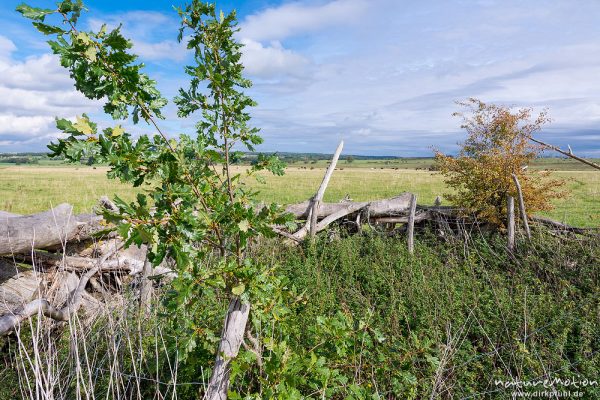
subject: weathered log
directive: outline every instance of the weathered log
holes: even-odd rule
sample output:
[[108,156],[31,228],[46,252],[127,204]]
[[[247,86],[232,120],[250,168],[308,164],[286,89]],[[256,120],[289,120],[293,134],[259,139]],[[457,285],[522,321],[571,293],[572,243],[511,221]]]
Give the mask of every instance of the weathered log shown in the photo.
[[37,299],[11,312],[0,317],[0,336],[5,335],[10,332],[23,321],[38,313],[58,321],[68,321],[72,315],[76,313],[81,305],[86,286],[91,277],[97,273],[101,268],[105,261],[121,248],[116,248],[113,252],[105,254],[95,267],[90,269],[81,277],[78,285],[75,290],[71,293],[67,302],[60,310],[49,303],[47,299]]
[[0,222],[0,254],[11,254],[26,253],[34,249],[45,249],[60,246],[71,240],[82,240],[88,238],[94,233],[102,229],[99,223],[101,217],[90,214],[72,215],[72,205],[62,204],[48,211],[32,215],[7,217]]
[[[321,203],[317,215],[318,218],[323,218],[342,210],[346,210],[350,204],[358,210],[363,208],[368,207],[368,213],[370,217],[387,217],[401,214],[408,212],[410,203],[411,193],[403,193],[395,197],[388,199],[378,200],[370,202],[355,202],[333,203]],[[307,218],[312,205],[310,201],[306,201],[301,203],[292,205],[286,207],[285,211],[292,214],[296,219],[303,220]]]
[[592,233],[598,231],[598,229],[592,228],[584,228],[574,227],[548,218],[542,217],[532,216],[531,219],[532,221],[545,226],[559,230],[564,231],[585,235],[597,236],[599,235]]
[[[358,211],[365,207],[360,203],[342,203],[344,207],[329,215],[316,224],[315,234],[325,229],[329,225],[333,222],[337,220],[345,217]],[[293,235],[295,241],[300,242],[307,235],[308,231],[306,225]]]
[[[48,253],[35,251],[30,254],[24,254],[15,256],[17,261],[29,263],[36,266],[37,269],[46,269],[58,267],[66,271],[84,272],[95,267],[99,263],[99,259],[75,256],[67,256],[60,254]],[[102,272],[113,271],[123,271],[133,275],[141,272],[144,264],[143,260],[132,258],[125,255],[123,255],[110,260],[104,260],[102,263]]]
[[[7,313],[31,301],[38,296],[42,283],[43,274],[38,273],[30,270],[17,273],[9,279],[7,279],[0,284],[0,315]],[[16,271],[16,266],[12,268]]]
[[2,223],[5,219],[10,218],[17,217],[21,216],[21,215],[8,212],[4,211],[0,211],[0,223]]

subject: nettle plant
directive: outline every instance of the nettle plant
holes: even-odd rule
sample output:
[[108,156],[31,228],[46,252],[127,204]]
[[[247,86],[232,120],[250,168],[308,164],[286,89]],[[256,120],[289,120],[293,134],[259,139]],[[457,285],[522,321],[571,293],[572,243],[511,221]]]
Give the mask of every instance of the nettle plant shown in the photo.
[[[179,354],[182,358],[199,347],[214,351],[220,335],[208,322],[212,304],[225,305],[234,300],[253,305],[253,325],[276,313],[284,315],[286,307],[278,288],[283,287],[272,268],[257,264],[246,255],[249,244],[258,236],[272,236],[271,224],[287,222],[276,205],[260,205],[255,199],[255,193],[241,182],[241,174],[232,170],[232,161],[240,156],[238,149],[254,150],[254,146],[262,142],[257,129],[249,126],[248,108],[256,104],[243,91],[251,86],[251,82],[242,76],[241,45],[235,41],[236,19],[235,12],[217,15],[214,5],[194,0],[190,5],[177,10],[181,18],[179,41],[185,40],[194,57],[195,64],[184,68],[191,80],[188,88],[181,88],[175,100],[179,117],[188,118],[199,114],[195,137],[182,135],[175,139],[161,130],[160,125],[167,102],[131,52],[132,42],[124,37],[120,26],[110,31],[105,24],[97,32],[80,30],[77,24],[84,6],[81,0],[59,2],[56,9],[39,9],[22,4],[16,9],[42,33],[53,37],[48,43],[64,67],[68,69],[77,89],[88,98],[105,100],[104,111],[120,123],[102,130],[84,114],[75,120],[57,119],[57,128],[67,136],[48,146],[53,156],[63,156],[71,162],[90,160],[109,164],[108,176],[144,189],[131,204],[115,197],[118,212],[105,212],[105,218],[113,223],[128,245],[148,245],[148,259],[156,266],[168,257],[175,261],[179,276],[167,298],[167,304],[178,317],[173,325],[178,337]],[[243,173],[254,176],[260,169],[283,175],[283,165],[275,156],[261,156],[255,164]],[[156,135],[136,135],[125,130],[122,122],[130,119],[136,124],[141,121],[151,125]],[[219,319],[226,311],[222,308]]]

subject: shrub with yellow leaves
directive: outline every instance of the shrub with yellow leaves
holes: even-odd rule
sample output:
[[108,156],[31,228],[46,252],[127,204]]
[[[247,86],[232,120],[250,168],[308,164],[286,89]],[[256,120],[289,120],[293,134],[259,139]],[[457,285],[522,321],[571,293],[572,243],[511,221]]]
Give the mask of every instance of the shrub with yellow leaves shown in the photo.
[[504,105],[487,104],[477,99],[471,98],[466,101],[456,102],[467,111],[452,114],[463,119],[461,127],[467,131],[468,136],[456,157],[446,155],[435,149],[435,157],[437,168],[445,177],[445,183],[455,191],[445,196],[456,205],[474,214],[482,220],[503,228],[506,220],[507,195],[517,197],[517,191],[511,175],[517,175],[521,185],[524,200],[528,213],[552,209],[552,199],[563,197],[567,194],[563,190],[564,180],[550,178],[550,171],[536,171],[526,168],[541,152],[542,148],[530,141],[531,135],[539,130],[550,121],[545,109],[535,119],[531,118],[532,110],[528,108],[514,109]]

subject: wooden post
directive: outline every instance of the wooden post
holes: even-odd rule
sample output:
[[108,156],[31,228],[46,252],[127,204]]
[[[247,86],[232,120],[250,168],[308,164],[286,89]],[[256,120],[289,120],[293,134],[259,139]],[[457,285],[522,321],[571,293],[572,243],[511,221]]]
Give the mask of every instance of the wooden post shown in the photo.
[[326,172],[322,182],[312,202],[312,214],[310,220],[310,237],[312,238],[316,235],[317,229],[317,224],[318,210],[323,197],[327,186],[335,168],[338,160],[343,148],[343,139],[339,144],[335,152],[331,162]]
[[408,227],[407,233],[408,235],[408,249],[410,254],[414,254],[414,225],[416,209],[417,201],[417,196],[413,194],[411,196],[409,212]]
[[204,399],[211,400],[226,400],[229,386],[230,368],[231,361],[238,355],[239,349],[243,341],[244,333],[250,310],[250,303],[244,303],[237,297],[231,300],[224,324],[215,364]]
[[146,254],[146,259],[143,266],[141,279],[140,298],[140,309],[147,315],[149,315],[151,310],[151,306],[153,287],[152,281],[149,278],[152,273],[153,268],[151,263],[148,259]]
[[515,228],[514,205],[514,198],[508,195],[507,200],[507,218],[508,240],[508,247],[509,251],[513,252],[515,245]]
[[531,234],[528,222],[522,191],[518,178],[515,174],[511,174],[516,187],[518,195],[519,205],[519,209],[520,215],[522,222],[524,228],[528,239],[531,239]]

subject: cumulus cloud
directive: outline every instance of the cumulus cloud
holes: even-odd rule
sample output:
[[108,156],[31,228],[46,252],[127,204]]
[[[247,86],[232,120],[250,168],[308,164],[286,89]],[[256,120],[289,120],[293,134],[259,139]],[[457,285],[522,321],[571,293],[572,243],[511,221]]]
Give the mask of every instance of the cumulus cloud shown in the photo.
[[31,56],[22,61],[14,59],[12,55],[17,49],[11,41],[0,35],[0,151],[5,147],[15,148],[24,145],[31,145],[37,149],[41,148],[51,140],[57,137],[58,133],[54,126],[54,116],[73,116],[99,109],[98,103],[88,100],[82,95],[76,92],[67,70],[61,67],[56,56],[45,54],[38,56]]
[[246,72],[251,75],[259,77],[271,77],[283,74],[287,74],[297,76],[303,75],[309,63],[308,59],[301,55],[283,47],[280,42],[276,41],[271,42],[270,45],[265,46],[259,42],[247,38],[240,41],[244,44],[242,61]]
[[270,8],[257,14],[249,15],[240,26],[242,36],[257,41],[282,40],[290,36],[314,32],[324,28],[342,24],[357,20],[366,9],[368,5],[367,0],[336,0],[320,5],[309,5],[297,2],[287,4],[277,7]]
[[113,29],[122,24],[122,32],[126,37],[131,39],[133,43],[133,52],[138,55],[143,59],[153,61],[168,60],[181,61],[185,59],[189,54],[184,43],[180,43],[175,40],[179,23],[175,18],[163,13],[151,11],[131,11],[123,13],[107,15],[101,18],[91,18],[88,23],[92,30],[99,30],[102,25],[106,24],[108,28]]
[[47,130],[48,126],[54,121],[54,118],[47,116],[20,116],[13,114],[0,114],[0,135],[12,135],[16,136],[20,139],[26,138],[35,137]]
[[0,35],[0,62],[3,62],[2,61],[10,58],[11,53],[15,51],[16,47],[14,43],[9,39],[5,37]]
[[[300,84],[306,85],[315,71],[312,67],[314,61],[310,55],[292,49],[284,44],[285,39],[308,35],[342,26],[356,23],[361,15],[367,8],[367,0],[335,0],[320,4],[306,4],[302,2],[295,2],[269,8],[259,13],[246,16],[240,25],[239,37],[241,42],[245,45],[243,49],[243,60],[246,71],[252,77],[265,80],[263,84],[271,84],[272,89],[284,93],[294,89]],[[287,81],[280,78],[287,77]]]

